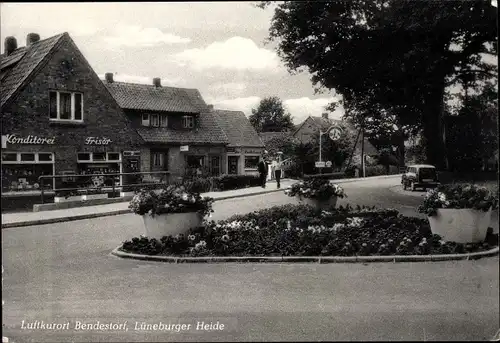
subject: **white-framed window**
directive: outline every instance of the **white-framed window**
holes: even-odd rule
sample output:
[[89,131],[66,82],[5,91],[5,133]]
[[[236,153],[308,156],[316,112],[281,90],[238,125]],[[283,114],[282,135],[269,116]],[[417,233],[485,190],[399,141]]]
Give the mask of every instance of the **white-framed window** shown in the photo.
[[162,167],[164,166],[164,153],[159,152],[155,152],[151,155],[153,155],[153,166]]
[[33,152],[35,153],[27,152],[6,152],[2,154],[2,164],[34,164],[32,163],[50,164],[54,163],[54,157],[53,153],[43,152]]
[[142,116],[142,126],[149,126],[150,124],[150,115],[146,113],[143,113]]
[[157,114],[153,114],[151,115],[150,116],[150,126],[155,127],[159,127],[159,115]]
[[106,152],[108,153],[100,152],[81,152],[77,153],[77,162],[80,163],[93,163],[114,162],[121,162],[121,154],[117,152]]
[[160,126],[163,127],[168,127],[168,116],[166,114],[162,114],[161,116],[160,114]]
[[244,159],[244,163],[245,169],[257,169],[258,167],[259,159],[259,155],[246,155]]
[[55,175],[55,165],[54,154],[49,152],[2,152],[2,192],[38,191],[42,188],[50,190],[56,186],[54,180],[49,178],[40,180],[40,176]]
[[83,94],[77,92],[55,91],[49,91],[49,120],[71,121],[82,122],[83,120]]
[[194,126],[194,117],[192,116],[183,116],[183,128],[193,128]]

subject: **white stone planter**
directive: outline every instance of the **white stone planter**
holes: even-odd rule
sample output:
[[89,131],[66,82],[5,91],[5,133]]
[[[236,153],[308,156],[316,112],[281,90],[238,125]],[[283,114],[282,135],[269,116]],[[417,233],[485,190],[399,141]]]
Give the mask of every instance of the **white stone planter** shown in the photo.
[[325,210],[331,207],[336,207],[337,202],[339,197],[335,196],[331,197],[330,199],[325,201],[321,201],[316,199],[302,197],[302,198],[297,197],[299,203],[312,206],[316,208],[322,209]]
[[108,197],[107,193],[103,193],[105,194],[85,194],[81,195],[81,200],[85,201],[89,200],[102,199],[107,199]]
[[436,215],[428,217],[432,233],[439,235],[446,241],[461,243],[477,243],[482,242],[486,238],[487,230],[490,224],[491,218],[491,209],[487,212],[470,209],[438,209]]
[[67,198],[65,197],[61,197],[55,196],[54,199],[54,203],[68,202],[71,201],[79,201],[81,200],[81,196],[71,196]]
[[174,236],[178,234],[184,234],[188,233],[189,229],[201,226],[204,217],[197,212],[188,212],[186,213],[171,213],[152,216],[148,214],[142,215],[144,223],[147,237],[152,238],[160,239],[165,236],[171,235]]
[[120,197],[134,196],[135,193],[132,191],[130,192],[120,192]]

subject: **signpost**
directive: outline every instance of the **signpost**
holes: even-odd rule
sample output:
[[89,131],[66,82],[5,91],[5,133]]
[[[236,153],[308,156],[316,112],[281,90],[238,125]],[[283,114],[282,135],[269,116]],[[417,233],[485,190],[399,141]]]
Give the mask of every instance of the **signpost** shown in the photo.
[[327,161],[326,163],[326,167],[329,168],[332,166],[332,162],[331,161]]
[[[332,141],[336,141],[340,139],[341,136],[343,131],[341,127],[337,125],[331,125],[326,131],[322,132],[320,128],[319,137],[319,160],[320,161],[316,162],[316,167],[319,168],[321,173],[321,168],[325,168],[325,162],[322,162],[322,135],[327,134],[329,135],[329,137]],[[331,163],[330,161],[330,166],[327,167],[331,167]]]

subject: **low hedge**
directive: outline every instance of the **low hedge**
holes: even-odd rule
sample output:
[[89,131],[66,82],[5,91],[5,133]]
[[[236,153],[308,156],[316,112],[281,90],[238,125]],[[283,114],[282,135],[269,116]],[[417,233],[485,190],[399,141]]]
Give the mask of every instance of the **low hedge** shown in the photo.
[[341,207],[327,211],[321,211],[306,205],[283,205],[242,215],[237,215],[218,223],[210,222],[201,227],[191,229],[187,235],[167,236],[160,240],[137,237],[123,243],[121,250],[126,252],[149,255],[186,256],[356,256],[417,255],[463,253],[487,250],[498,245],[498,235],[493,235],[490,230],[487,240],[480,244],[461,244],[443,241],[440,236],[432,234],[427,220],[399,215],[398,210],[388,209],[383,210],[365,207]]
[[213,191],[224,191],[252,187],[260,186],[260,181],[258,175],[222,175],[224,176],[214,177],[213,180]]

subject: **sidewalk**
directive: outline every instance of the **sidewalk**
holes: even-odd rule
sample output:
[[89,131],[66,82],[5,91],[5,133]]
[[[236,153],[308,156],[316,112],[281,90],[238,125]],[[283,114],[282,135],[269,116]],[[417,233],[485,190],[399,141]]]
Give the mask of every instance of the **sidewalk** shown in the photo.
[[[10,228],[34,225],[38,225],[69,221],[94,218],[98,217],[125,214],[130,213],[128,208],[129,202],[123,202],[103,205],[80,207],[68,209],[36,212],[23,212],[2,214],[2,228]],[[267,188],[253,187],[242,189],[219,192],[213,192],[203,193],[202,196],[213,197],[215,201],[270,193],[285,190],[298,180],[288,179],[281,180],[281,189],[276,189],[276,182],[273,180],[267,182]],[[331,180],[337,183],[342,183],[377,178],[401,177],[398,175],[384,176],[370,177],[362,179],[351,179]]]

